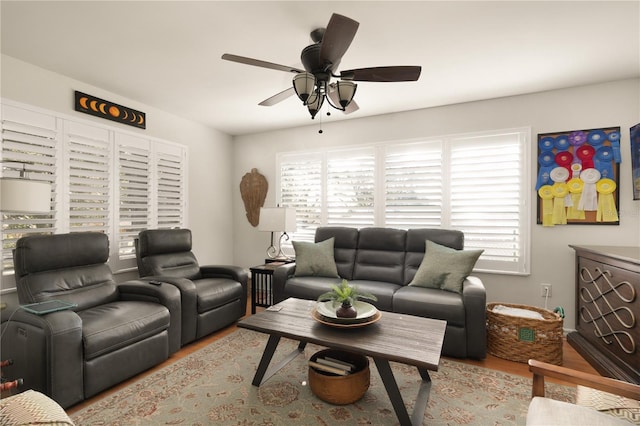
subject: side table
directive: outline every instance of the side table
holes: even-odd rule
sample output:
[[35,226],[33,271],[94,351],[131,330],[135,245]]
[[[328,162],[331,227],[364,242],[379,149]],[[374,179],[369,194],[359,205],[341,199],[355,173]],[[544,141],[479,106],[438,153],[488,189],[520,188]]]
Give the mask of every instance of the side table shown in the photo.
[[265,259],[266,264],[255,266],[250,268],[251,274],[251,314],[256,314],[256,306],[263,307],[270,307],[273,303],[272,283],[274,270],[278,267],[286,263],[290,263],[294,260],[282,261],[275,261],[271,259]]

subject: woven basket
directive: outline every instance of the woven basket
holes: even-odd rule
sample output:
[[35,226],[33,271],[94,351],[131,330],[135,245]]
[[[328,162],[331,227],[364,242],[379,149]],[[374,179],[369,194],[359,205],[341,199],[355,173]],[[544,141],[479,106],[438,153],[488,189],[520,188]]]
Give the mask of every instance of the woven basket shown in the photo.
[[311,390],[317,397],[326,402],[337,405],[344,405],[353,403],[361,399],[369,388],[370,382],[370,377],[369,360],[364,356],[338,350],[326,349],[313,354],[309,360],[314,361],[319,357],[323,357],[327,356],[354,364],[356,367],[355,372],[345,376],[338,376],[328,375],[309,366],[309,385]]
[[[498,303],[488,303],[487,308],[487,350],[492,355],[512,361],[526,363],[530,358],[561,366],[563,354],[562,348],[563,342],[563,320],[561,316],[549,310],[525,305]],[[508,307],[526,309],[540,313],[544,319],[532,319],[513,316],[492,312],[495,305],[500,305]]]

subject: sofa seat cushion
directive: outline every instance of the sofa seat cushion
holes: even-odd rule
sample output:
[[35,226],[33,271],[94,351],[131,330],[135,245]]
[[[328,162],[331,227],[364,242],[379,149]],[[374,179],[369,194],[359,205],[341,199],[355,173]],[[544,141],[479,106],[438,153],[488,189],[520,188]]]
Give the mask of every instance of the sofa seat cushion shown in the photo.
[[140,341],[168,329],[170,322],[170,314],[166,307],[160,304],[138,301],[118,301],[77,312],[82,320],[82,329],[85,360],[90,360]]
[[393,312],[393,299],[395,292],[402,287],[399,285],[386,282],[365,280],[350,280],[349,284],[356,287],[359,291],[373,294],[377,297],[377,301],[374,302],[370,300],[364,299],[361,301],[375,305],[379,310]]
[[287,280],[285,284],[284,294],[288,297],[310,300],[315,300],[322,294],[331,290],[331,285],[339,285],[342,279],[338,278],[318,277],[305,276],[307,277],[292,277]]
[[202,278],[193,282],[197,288],[197,307],[198,313],[204,313],[233,301],[241,299],[245,297],[241,283],[231,279],[225,278]]
[[402,313],[447,321],[447,326],[465,327],[465,309],[462,296],[457,293],[421,287],[406,286],[397,290],[393,297],[393,312]]

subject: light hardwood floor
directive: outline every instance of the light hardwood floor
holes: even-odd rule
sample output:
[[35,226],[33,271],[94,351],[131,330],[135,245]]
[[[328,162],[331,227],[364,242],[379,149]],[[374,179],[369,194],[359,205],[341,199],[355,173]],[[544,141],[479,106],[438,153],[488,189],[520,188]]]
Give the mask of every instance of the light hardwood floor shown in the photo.
[[[182,348],[168,360],[145,372],[138,375],[133,378],[123,382],[96,396],[67,409],[67,413],[71,414],[84,408],[142,378],[147,376],[212,343],[232,333],[238,329],[236,325],[232,325],[198,341],[185,346]],[[510,361],[488,354],[484,360],[477,360],[450,358],[453,360],[500,371],[511,374],[531,377],[531,373],[529,373],[527,364]],[[594,368],[589,364],[565,341],[563,345],[563,366],[580,371],[598,374]],[[250,301],[247,302],[247,315],[250,315]],[[548,379],[551,382],[567,384],[553,379]],[[257,308],[258,312],[264,308]]]

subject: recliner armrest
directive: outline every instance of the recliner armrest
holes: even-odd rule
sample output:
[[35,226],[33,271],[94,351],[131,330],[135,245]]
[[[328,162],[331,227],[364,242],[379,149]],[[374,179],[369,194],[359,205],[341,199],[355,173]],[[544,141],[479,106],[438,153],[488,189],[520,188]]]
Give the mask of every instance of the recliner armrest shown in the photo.
[[25,379],[25,386],[42,391],[58,402],[64,409],[84,399],[82,331],[82,320],[74,311],[68,310],[42,315],[33,314],[18,308],[12,316],[10,321],[3,323],[2,350],[2,357],[14,359],[13,371]]
[[[196,333],[196,329],[195,325],[197,320],[198,311],[197,310],[197,290],[194,282],[188,279],[184,278],[164,276],[150,276],[139,279],[142,281],[160,281],[164,283],[168,283],[178,288],[181,296],[182,322],[181,340],[182,345],[195,339]],[[153,284],[147,284],[145,285],[153,286]]]
[[274,271],[272,285],[273,294],[274,300],[273,299],[274,304],[280,302],[285,299],[284,291],[284,287],[287,279],[294,275],[296,264],[294,263],[290,263],[277,267]]
[[146,301],[160,304],[164,306],[169,310],[170,316],[170,324],[168,332],[169,336],[169,353],[170,355],[178,351],[181,347],[182,319],[182,313],[181,296],[180,292],[176,286],[163,281],[163,285],[149,284],[150,279],[144,279],[142,280],[132,280],[121,283],[117,285],[121,299],[126,300]]
[[486,355],[486,290],[480,278],[473,276],[468,276],[463,283],[463,290],[462,294],[465,312],[467,335],[467,356],[479,359],[484,359]]
[[246,288],[247,283],[248,279],[248,275],[245,269],[241,267],[232,265],[206,265],[204,266],[200,266],[200,270],[203,277],[208,278],[214,278],[218,277],[223,278],[230,278],[241,283]]

